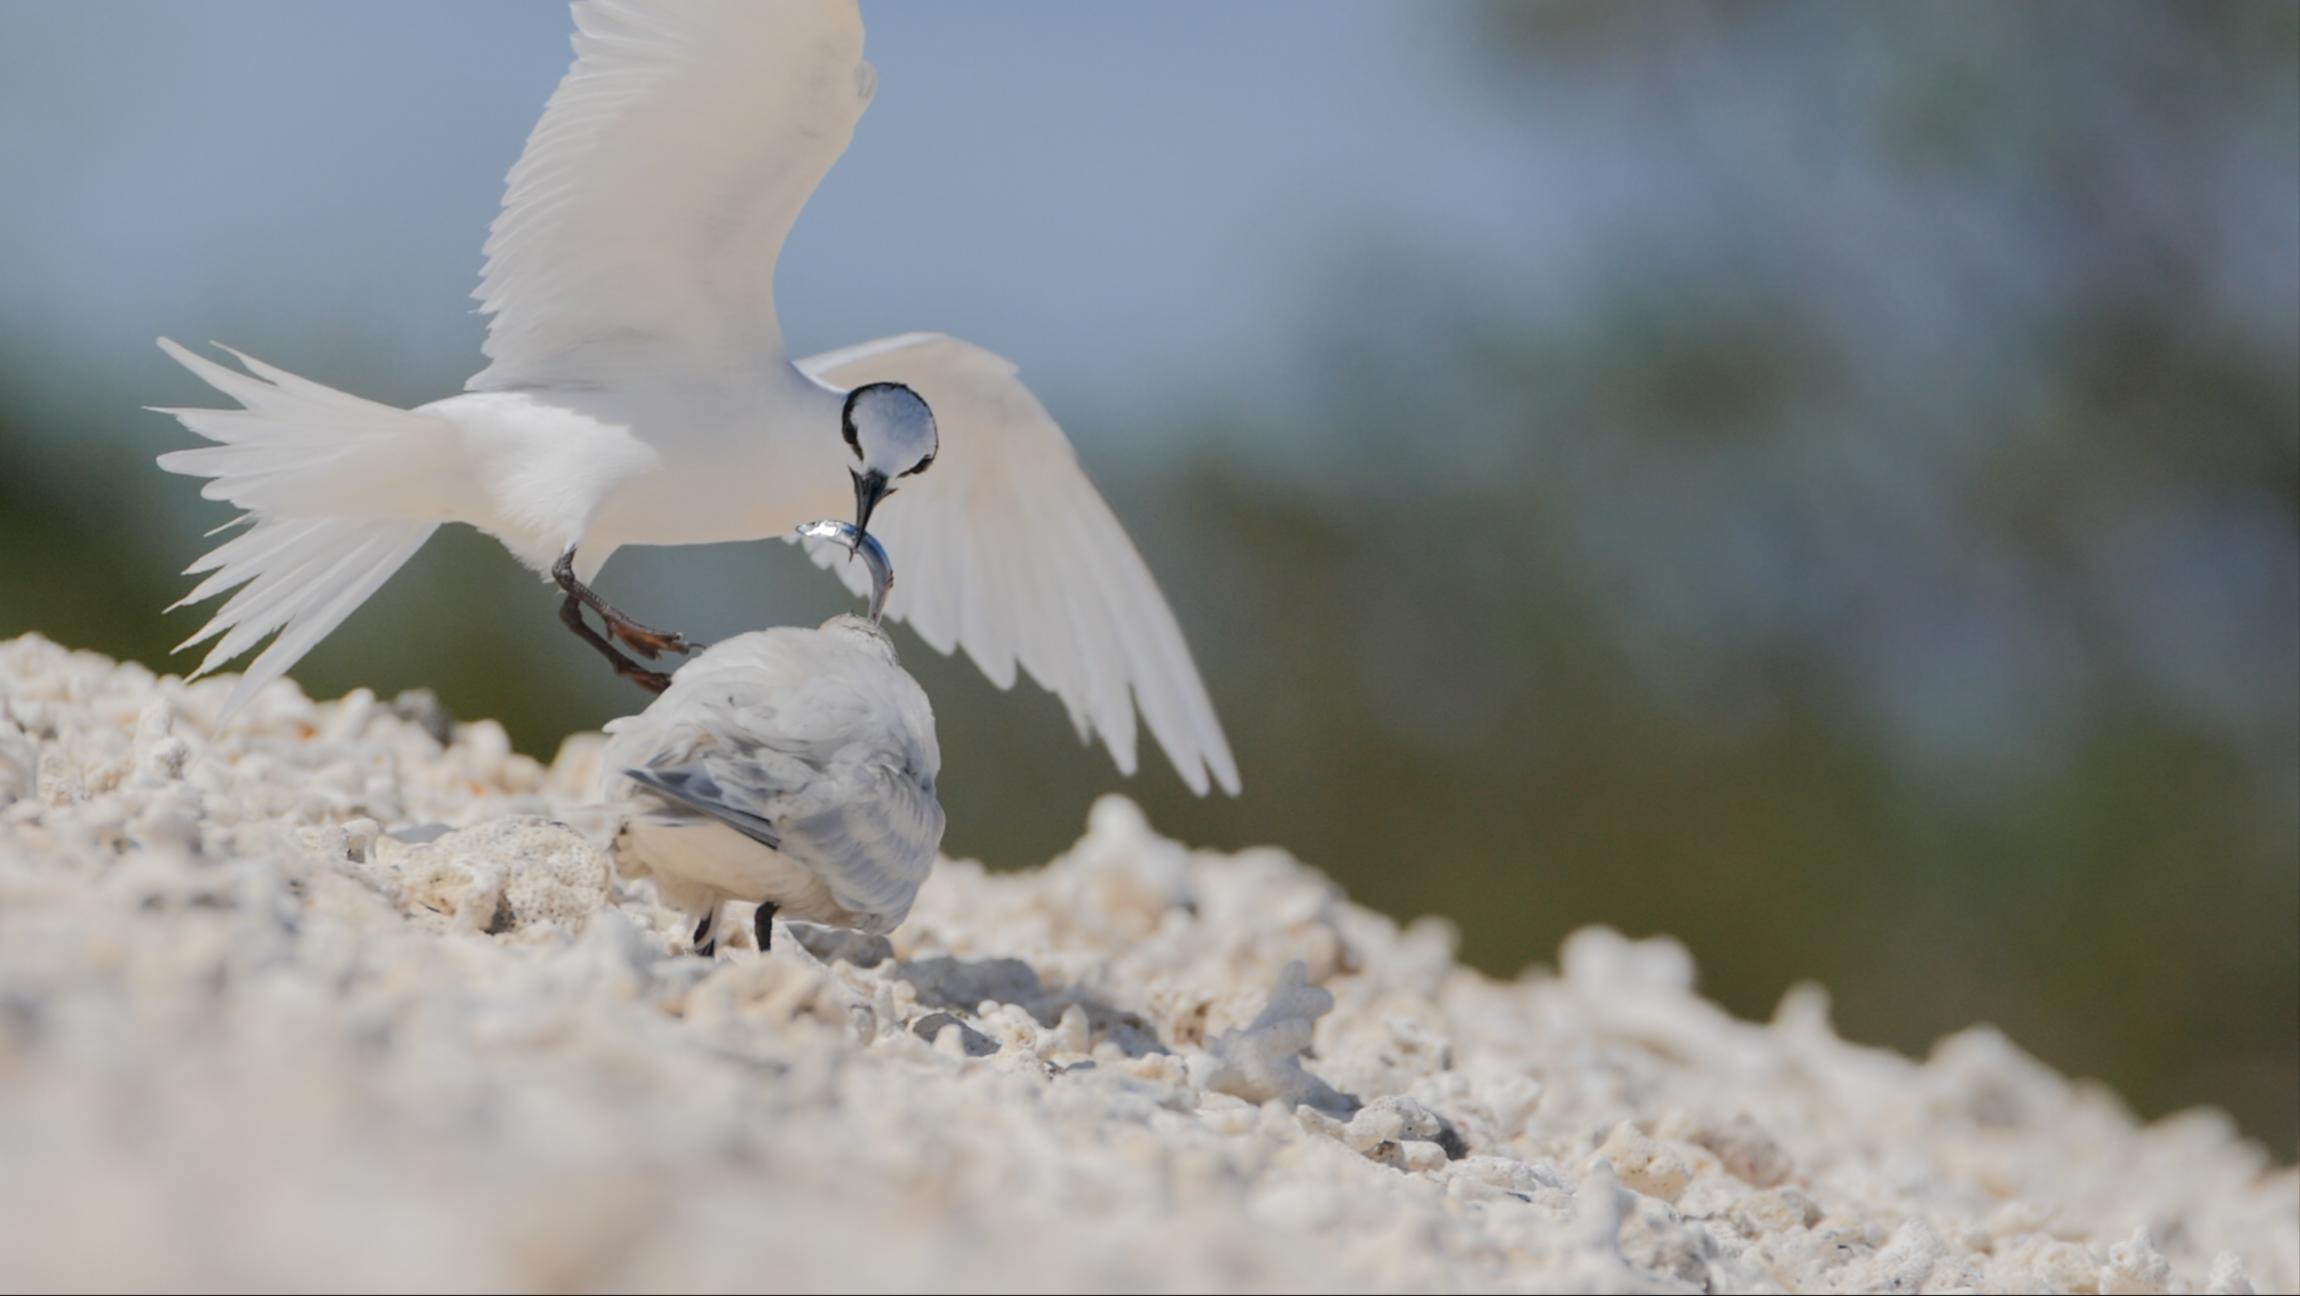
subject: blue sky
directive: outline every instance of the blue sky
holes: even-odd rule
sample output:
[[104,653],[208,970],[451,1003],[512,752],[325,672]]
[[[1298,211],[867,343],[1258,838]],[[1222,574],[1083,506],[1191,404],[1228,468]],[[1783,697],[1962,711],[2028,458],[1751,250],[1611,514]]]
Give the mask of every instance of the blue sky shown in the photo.
[[[814,350],[923,326],[957,332],[1012,355],[1051,398],[1092,391],[1097,404],[1143,407],[1189,393],[1246,391],[1298,360],[1299,292],[1369,237],[1439,243],[1460,262],[1505,267],[1536,285],[1543,252],[1571,244],[1567,217],[1602,224],[1584,189],[1572,205],[1543,201],[1542,165],[1512,121],[1506,93],[1464,57],[1472,9],[1358,3],[1202,5],[1187,23],[1165,7],[865,5],[881,89],[851,148],[801,220],[783,260],[778,296],[793,347]],[[0,212],[0,247],[37,250],[0,263],[0,338],[23,356],[120,356],[124,377],[169,398],[189,387],[148,345],[152,334],[224,339],[285,366],[406,402],[442,394],[477,366],[480,328],[467,297],[505,173],[568,59],[566,7],[553,1],[326,5],[260,0],[205,4],[17,2],[0,9],[0,168],[16,179]],[[344,354],[368,356],[367,373],[341,372]]]

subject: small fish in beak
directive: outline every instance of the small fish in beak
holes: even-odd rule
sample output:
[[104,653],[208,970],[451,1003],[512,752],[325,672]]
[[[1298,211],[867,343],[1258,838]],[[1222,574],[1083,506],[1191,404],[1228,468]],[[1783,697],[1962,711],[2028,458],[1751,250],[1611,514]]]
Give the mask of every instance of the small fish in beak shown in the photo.
[[851,557],[860,556],[870,569],[872,582],[867,615],[874,624],[881,620],[886,600],[895,580],[890,558],[881,543],[858,526],[838,519],[821,519],[795,527],[795,534],[804,539],[830,539],[847,543]]

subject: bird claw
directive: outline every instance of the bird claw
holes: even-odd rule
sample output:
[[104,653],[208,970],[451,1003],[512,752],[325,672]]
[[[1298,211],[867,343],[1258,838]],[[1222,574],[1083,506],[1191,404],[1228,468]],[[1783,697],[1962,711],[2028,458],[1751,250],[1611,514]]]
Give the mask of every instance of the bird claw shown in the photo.
[[616,674],[652,693],[659,694],[665,691],[671,683],[671,675],[646,669],[635,664],[617,666]]
[[684,656],[700,651],[700,647],[681,633],[656,631],[630,623],[612,622],[609,628],[616,638],[628,647],[652,661],[668,651]]

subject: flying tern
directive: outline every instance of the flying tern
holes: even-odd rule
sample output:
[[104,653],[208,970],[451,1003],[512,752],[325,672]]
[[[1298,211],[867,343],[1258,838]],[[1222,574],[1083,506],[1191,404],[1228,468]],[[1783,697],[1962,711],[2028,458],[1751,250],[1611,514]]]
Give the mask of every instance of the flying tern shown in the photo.
[[[1157,584],[1053,419],[1000,355],[941,333],[908,333],[794,361],[787,357],[772,290],[778,252],[806,200],[844,149],[876,85],[853,0],[576,0],[573,60],[510,174],[476,297],[489,320],[484,367],[459,394],[410,410],[364,400],[234,352],[237,369],[161,340],[163,349],[242,408],[165,410],[214,444],[162,455],[164,469],[207,478],[202,494],[238,505],[243,526],[193,565],[189,603],[231,594],[186,647],[213,640],[200,672],[244,654],[275,633],[232,695],[235,708],[335,629],[447,522],[477,526],[562,588],[561,618],[638,682],[660,690],[666,678],[625,655],[692,651],[693,644],[634,622],[590,589],[602,565],[622,545],[684,545],[784,536],[803,520],[846,510],[904,558],[906,579],[886,611],[942,653],[961,648],[1003,689],[1024,671],[1061,698],[1082,739],[1097,733],[1123,773],[1134,773],[1138,712],[1192,790],[1239,789],[1236,764],[1183,637]],[[868,579],[841,555],[816,553],[859,593]]]

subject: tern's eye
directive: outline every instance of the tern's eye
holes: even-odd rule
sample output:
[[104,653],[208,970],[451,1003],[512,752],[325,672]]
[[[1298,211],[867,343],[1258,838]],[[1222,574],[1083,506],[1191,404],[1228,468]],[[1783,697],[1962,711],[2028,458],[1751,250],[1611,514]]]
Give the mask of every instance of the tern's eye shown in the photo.
[[912,468],[901,475],[905,477],[924,474],[932,465],[936,457],[935,453],[930,453]]
[[857,430],[853,421],[849,418],[842,421],[842,427],[844,440],[857,459],[861,458],[862,453],[859,446]]

